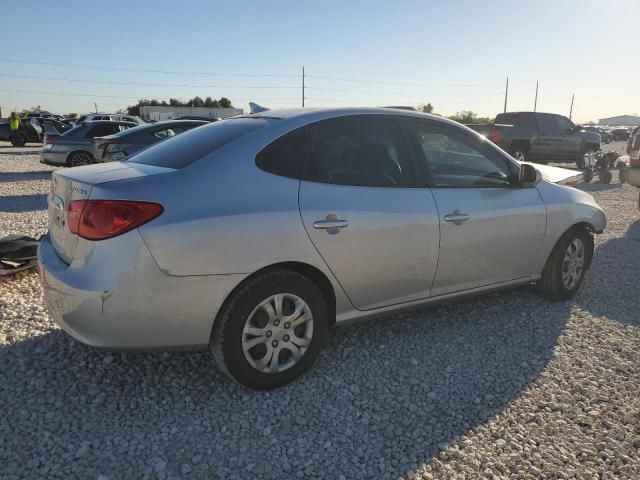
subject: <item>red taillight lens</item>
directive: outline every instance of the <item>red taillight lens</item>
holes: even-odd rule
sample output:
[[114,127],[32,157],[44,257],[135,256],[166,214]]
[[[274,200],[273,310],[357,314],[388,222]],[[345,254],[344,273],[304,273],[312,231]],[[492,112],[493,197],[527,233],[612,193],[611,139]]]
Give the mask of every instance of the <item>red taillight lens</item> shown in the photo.
[[492,129],[490,132],[488,137],[490,141],[497,144],[501,139],[501,135],[499,131],[495,129]]
[[67,220],[70,231],[88,240],[102,240],[117,236],[140,226],[159,216],[164,210],[161,204],[148,202],[113,200],[80,200],[70,202],[68,207]]

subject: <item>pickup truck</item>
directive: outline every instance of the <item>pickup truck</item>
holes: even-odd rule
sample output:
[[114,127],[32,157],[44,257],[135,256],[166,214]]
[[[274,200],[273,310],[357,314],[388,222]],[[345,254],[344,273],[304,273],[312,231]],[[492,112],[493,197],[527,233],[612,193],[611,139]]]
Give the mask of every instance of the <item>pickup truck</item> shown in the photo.
[[565,116],[555,114],[532,112],[512,112],[498,114],[493,124],[488,127],[488,138],[519,161],[531,161],[545,164],[549,162],[575,162],[579,169],[585,167],[584,155],[592,155],[600,149],[601,138],[599,134],[586,131],[580,126],[575,124]]

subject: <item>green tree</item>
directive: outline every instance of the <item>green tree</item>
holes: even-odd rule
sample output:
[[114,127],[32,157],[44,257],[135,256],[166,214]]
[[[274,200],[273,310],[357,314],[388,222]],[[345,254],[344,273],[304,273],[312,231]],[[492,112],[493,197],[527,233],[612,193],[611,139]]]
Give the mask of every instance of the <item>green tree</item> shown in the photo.
[[233,108],[231,101],[226,97],[222,97],[219,101],[220,107],[223,108]]
[[430,114],[433,112],[434,108],[431,103],[429,103],[425,105],[422,105],[421,111],[424,113],[426,113]]

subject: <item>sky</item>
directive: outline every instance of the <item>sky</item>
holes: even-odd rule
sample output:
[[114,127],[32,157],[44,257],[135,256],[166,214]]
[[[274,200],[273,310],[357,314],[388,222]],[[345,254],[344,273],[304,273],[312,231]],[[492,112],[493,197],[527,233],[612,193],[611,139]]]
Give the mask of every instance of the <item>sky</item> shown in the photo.
[[432,104],[436,113],[450,115],[466,109],[491,118],[504,109],[505,80],[509,77],[508,111],[533,110],[537,81],[539,85],[537,110],[568,115],[574,93],[573,120],[581,123],[609,116],[640,113],[639,77],[640,64],[631,53],[637,46],[640,0],[528,0],[442,1],[392,0],[323,0],[219,1],[173,0],[92,2],[72,0],[50,4],[34,0],[7,2],[0,16],[3,46],[0,50],[0,105],[4,117],[7,111],[37,106],[55,113],[84,113],[95,110],[110,112],[135,104],[138,98],[229,97],[235,107],[247,109],[249,100],[273,108],[302,106],[302,66],[305,70],[306,107],[409,105]]

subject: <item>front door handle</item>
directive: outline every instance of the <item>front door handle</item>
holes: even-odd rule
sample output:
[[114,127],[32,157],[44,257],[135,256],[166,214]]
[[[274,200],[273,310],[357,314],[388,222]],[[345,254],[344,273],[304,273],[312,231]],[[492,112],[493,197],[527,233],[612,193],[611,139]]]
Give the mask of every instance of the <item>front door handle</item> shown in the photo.
[[460,211],[460,210],[456,209],[450,214],[444,216],[445,221],[454,223],[454,225],[462,225],[466,221],[470,219],[469,215]]
[[347,220],[341,219],[335,214],[328,214],[324,220],[318,220],[313,223],[313,227],[316,229],[320,229],[325,230],[330,234],[335,234],[339,232],[339,229],[347,227],[349,224]]

